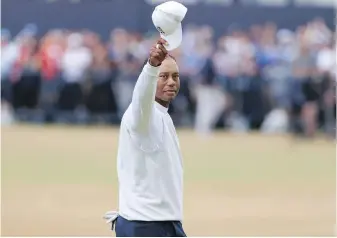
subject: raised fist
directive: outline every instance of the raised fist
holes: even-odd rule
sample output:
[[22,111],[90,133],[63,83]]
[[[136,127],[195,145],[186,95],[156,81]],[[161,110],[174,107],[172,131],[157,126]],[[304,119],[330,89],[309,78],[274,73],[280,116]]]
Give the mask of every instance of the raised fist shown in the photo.
[[164,45],[168,43],[165,40],[161,39],[159,39],[156,44],[152,47],[150,52],[149,61],[150,65],[151,65],[155,67],[159,67],[166,57],[168,52],[167,51],[164,46]]

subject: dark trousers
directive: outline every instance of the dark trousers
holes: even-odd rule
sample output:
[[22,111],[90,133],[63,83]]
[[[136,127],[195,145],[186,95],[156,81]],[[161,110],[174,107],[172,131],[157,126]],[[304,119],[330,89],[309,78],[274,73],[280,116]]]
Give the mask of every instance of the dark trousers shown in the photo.
[[58,108],[61,110],[68,111],[72,111],[74,110],[82,103],[83,99],[83,95],[82,88],[80,83],[64,83],[63,87],[61,89],[58,101]]
[[97,84],[93,85],[92,89],[88,96],[86,98],[86,105],[90,112],[93,113],[113,113],[117,112],[117,107],[115,99],[115,96],[111,88],[111,81],[106,81],[99,84]]
[[12,92],[11,90],[12,96],[12,100],[13,106],[15,109],[27,107],[26,108],[32,109],[36,107],[38,103],[39,94],[41,81],[40,75],[37,73],[29,73],[27,74],[23,74],[20,79],[20,80],[12,84]]
[[119,216],[115,222],[115,227],[116,237],[186,237],[180,221],[130,221],[120,216]]

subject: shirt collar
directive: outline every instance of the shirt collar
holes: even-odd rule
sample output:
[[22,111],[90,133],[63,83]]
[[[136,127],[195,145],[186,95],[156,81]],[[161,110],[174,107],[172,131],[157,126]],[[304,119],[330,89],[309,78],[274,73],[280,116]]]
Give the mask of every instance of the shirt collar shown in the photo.
[[167,113],[168,112],[168,108],[163,106],[162,105],[155,101],[155,105],[157,109],[164,113]]

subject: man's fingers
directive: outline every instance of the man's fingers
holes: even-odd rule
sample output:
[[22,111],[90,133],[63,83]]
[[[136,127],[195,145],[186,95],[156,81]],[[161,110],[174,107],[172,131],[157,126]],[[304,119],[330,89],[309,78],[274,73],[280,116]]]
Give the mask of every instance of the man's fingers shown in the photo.
[[158,58],[158,60],[161,56],[159,52],[154,52],[152,55],[153,58]]
[[154,46],[152,49],[151,47],[150,54],[151,56],[155,51],[156,53],[156,48]]
[[162,44],[156,44],[155,51],[156,52],[158,52],[161,57],[166,57],[167,52],[165,48]]
[[164,53],[165,56],[167,53],[168,53],[164,46],[162,44],[158,44],[158,49]]
[[163,50],[164,47],[162,45],[158,45],[158,46],[156,49],[155,47],[151,49],[150,54],[153,57],[159,57],[163,59],[164,58],[165,58],[167,53],[165,49]]
[[167,41],[161,38],[156,42],[159,44],[163,45],[167,45],[168,44]]
[[158,55],[158,57],[161,57],[159,58],[163,60],[166,56],[166,55],[162,50],[158,49],[156,52]]
[[157,50],[157,49],[156,45],[155,45],[151,47],[150,52],[153,52]]
[[165,47],[163,47],[168,45],[168,42],[165,40],[161,38],[157,41],[157,45],[158,44],[162,46],[164,52],[167,53],[167,51]]
[[156,61],[160,62],[163,60],[160,60],[164,58],[160,55],[160,53],[159,52],[155,52],[151,54],[150,59],[154,60],[158,60]]
[[160,55],[160,50],[159,50],[155,48],[153,49],[151,49],[150,54],[151,57],[159,57]]
[[160,63],[165,59],[168,52],[167,51],[163,45],[164,44],[166,44],[166,41],[162,39],[159,39],[157,42],[157,44],[152,46],[150,50],[150,60],[152,60],[152,63],[155,64]]

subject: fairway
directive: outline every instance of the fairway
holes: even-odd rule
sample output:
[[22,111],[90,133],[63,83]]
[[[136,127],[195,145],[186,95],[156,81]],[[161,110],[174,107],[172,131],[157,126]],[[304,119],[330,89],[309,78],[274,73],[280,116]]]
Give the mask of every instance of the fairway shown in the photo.
[[[199,138],[191,130],[179,130],[178,132],[184,157],[184,226],[188,236],[270,235],[280,236],[287,235],[324,236],[333,235],[335,220],[335,167],[335,143],[320,139],[313,141],[301,141],[282,136],[264,136],[257,134],[237,135],[219,132],[207,140]],[[109,236],[114,235],[102,218],[105,211],[117,209],[117,191],[116,160],[118,137],[118,129],[109,127],[21,126],[2,128],[2,236]]]

